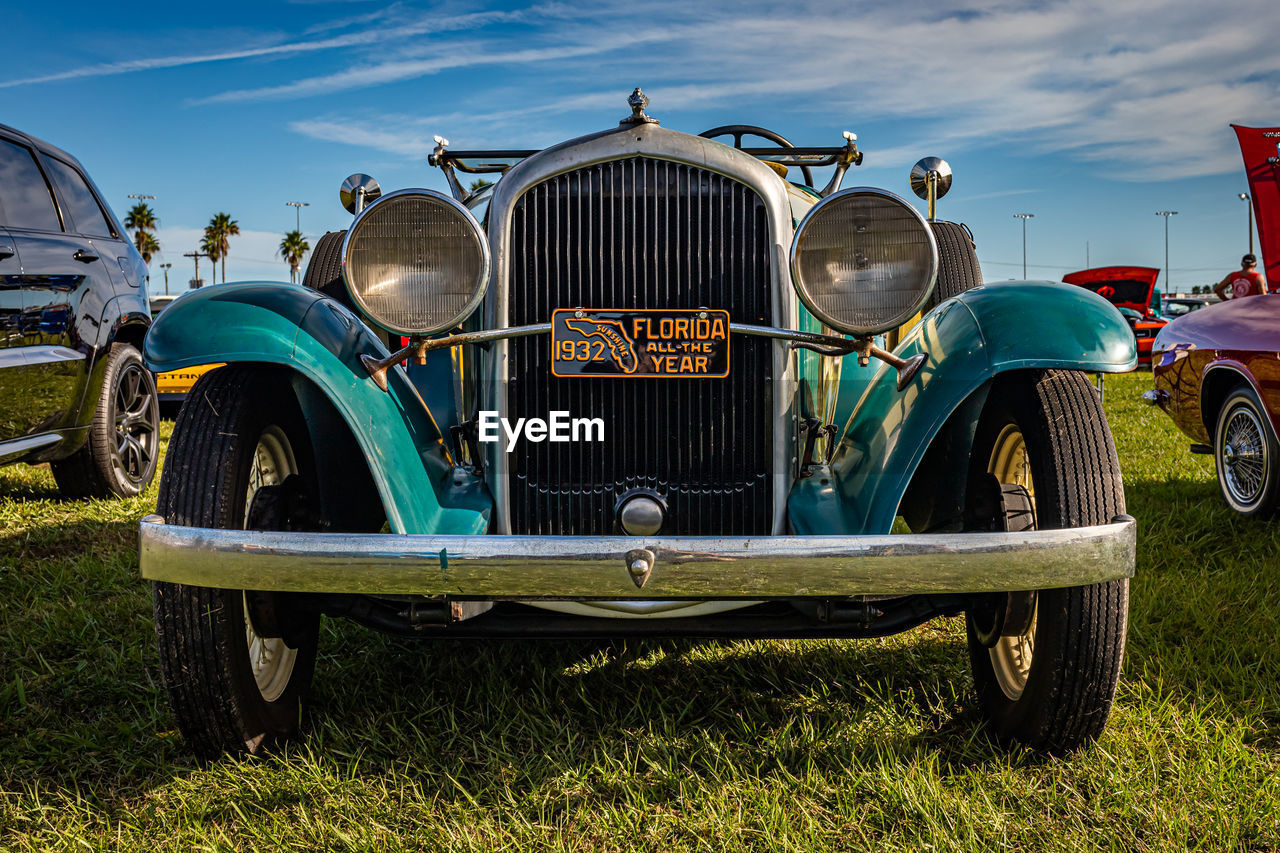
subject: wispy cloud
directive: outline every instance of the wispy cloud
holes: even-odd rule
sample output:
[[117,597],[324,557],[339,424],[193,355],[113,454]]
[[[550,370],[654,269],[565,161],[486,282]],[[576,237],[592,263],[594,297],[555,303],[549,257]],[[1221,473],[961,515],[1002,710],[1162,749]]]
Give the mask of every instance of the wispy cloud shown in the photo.
[[[412,20],[399,21],[393,26],[381,25],[377,27],[325,38],[262,45],[257,47],[202,53],[182,54],[96,64],[47,74],[0,82],[0,89],[83,78],[107,76],[201,64],[371,46],[389,40],[398,40],[431,33],[442,33],[472,28],[499,21],[519,19],[526,11],[493,11],[450,16],[419,16]],[[336,22],[326,27],[312,28],[311,33],[344,28],[356,23],[368,23],[385,20],[394,9]]]
[[[1048,154],[1088,163],[1114,178],[1151,179],[1147,163],[1160,161],[1167,177],[1222,173],[1239,167],[1226,126],[1231,121],[1267,121],[1280,112],[1280,55],[1272,49],[1270,28],[1257,25],[1275,15],[1271,3],[1239,0],[1216,4],[1072,0],[1024,7],[997,0],[946,0],[922,17],[879,3],[798,2],[780,19],[772,2],[744,0],[725,13],[708,12],[701,4],[665,2],[646,5],[642,19],[663,21],[660,35],[644,33],[631,2],[605,0],[557,17],[553,26],[532,28],[509,43],[498,37],[461,46],[427,45],[436,55],[362,62],[326,75],[210,96],[205,102],[287,97],[377,86],[460,67],[506,64],[518,67],[528,89],[546,92],[538,106],[561,112],[560,102],[599,92],[608,83],[615,99],[619,81],[642,80],[663,110],[703,110],[737,102],[759,113],[819,108],[844,127],[870,121],[911,122],[901,145],[872,151],[876,164],[899,166],[917,157],[921,141],[951,150],[1019,143],[1031,154]],[[422,153],[421,128],[381,124],[370,143],[383,151]],[[491,115],[461,118],[462,131],[482,134],[498,128]],[[528,133],[527,117],[512,115],[510,129]],[[312,136],[318,125],[304,120],[292,126]],[[484,93],[472,90],[470,102],[480,103]],[[643,42],[643,51],[625,48]]]
[[253,100],[279,99],[305,96],[353,88],[364,88],[434,74],[444,70],[487,65],[520,65],[560,61],[600,54],[614,49],[616,45],[584,44],[556,47],[519,49],[508,51],[485,51],[478,43],[459,47],[451,45],[449,50],[429,59],[381,63],[353,68],[337,73],[314,77],[283,85],[225,92],[193,101],[197,105]]
[[[451,135],[477,138],[543,135],[551,123],[537,118],[615,103],[619,92],[642,82],[661,112],[704,112],[733,106],[767,124],[766,118],[821,111],[835,127],[892,126],[894,135],[883,148],[867,140],[871,163],[899,167],[912,161],[923,144],[940,153],[1000,145],[1022,145],[1029,154],[1051,155],[1121,179],[1150,180],[1149,162],[1160,162],[1164,178],[1221,173],[1239,168],[1227,123],[1269,123],[1280,113],[1280,54],[1273,49],[1274,0],[1226,0],[1213,4],[1176,0],[1065,0],[1017,5],[1004,0],[940,0],[924,12],[874,0],[793,0],[782,17],[774,0],[739,0],[724,10],[684,0],[547,2],[520,8],[447,14],[398,4],[374,11],[360,5],[310,28],[301,38],[241,48],[105,63],[1,82],[6,87],[213,62],[278,57],[258,85],[196,94],[189,104],[222,105],[276,100],[297,103],[466,69],[478,71],[464,90],[452,90]],[[291,128],[308,136],[337,139],[403,156],[421,157],[431,135],[424,119],[371,115],[354,128],[326,114],[303,116],[290,115]],[[516,91],[526,109],[492,112]],[[302,56],[330,50],[320,73]]]

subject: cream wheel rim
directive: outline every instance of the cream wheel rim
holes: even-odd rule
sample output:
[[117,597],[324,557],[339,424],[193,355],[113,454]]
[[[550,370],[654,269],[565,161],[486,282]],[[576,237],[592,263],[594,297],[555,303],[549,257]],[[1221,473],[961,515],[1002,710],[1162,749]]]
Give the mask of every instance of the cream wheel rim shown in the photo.
[[[244,620],[248,655],[256,685],[264,700],[271,702],[278,700],[289,684],[297,660],[297,650],[287,646],[282,638],[262,638],[254,630],[246,599],[244,599]],[[270,426],[260,436],[253,455],[245,503],[245,523],[255,494],[262,487],[281,484],[290,474],[297,473],[297,464],[287,437],[278,427]]]
[[[1032,665],[1038,606],[1033,612],[1026,632],[1016,636],[1002,636],[988,651],[996,680],[1005,696],[1012,701],[1018,700],[1025,689]],[[1035,491],[1025,439],[1018,425],[1010,424],[1004,427],[998,435],[989,460],[989,471],[1002,484],[1018,485],[1025,488],[1035,510]]]

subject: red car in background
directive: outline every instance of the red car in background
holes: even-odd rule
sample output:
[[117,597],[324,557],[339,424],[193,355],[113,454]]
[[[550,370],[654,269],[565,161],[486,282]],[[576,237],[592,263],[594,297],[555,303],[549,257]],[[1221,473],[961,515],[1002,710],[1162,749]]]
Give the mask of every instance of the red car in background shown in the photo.
[[1242,514],[1265,517],[1273,514],[1280,500],[1280,380],[1280,293],[1229,300],[1188,314],[1166,325],[1155,343],[1154,388],[1143,396],[1149,402],[1158,404],[1193,442],[1192,452],[1214,454],[1219,484],[1226,503]]
[[[1160,332],[1154,346],[1153,389],[1143,395],[1148,402],[1159,405],[1194,442],[1192,452],[1214,454],[1219,487],[1228,505],[1244,515],[1266,518],[1276,513],[1280,500],[1280,292],[1232,299],[1191,312],[1172,321]],[[1260,247],[1269,284],[1280,279],[1280,127],[1256,128],[1233,126],[1239,139],[1257,225]]]
[[1098,293],[1118,308],[1128,321],[1137,341],[1138,363],[1150,365],[1152,360],[1152,348],[1156,335],[1168,322],[1153,310],[1152,305],[1159,269],[1134,266],[1109,266],[1083,270],[1067,274],[1063,278],[1064,282],[1077,285]]

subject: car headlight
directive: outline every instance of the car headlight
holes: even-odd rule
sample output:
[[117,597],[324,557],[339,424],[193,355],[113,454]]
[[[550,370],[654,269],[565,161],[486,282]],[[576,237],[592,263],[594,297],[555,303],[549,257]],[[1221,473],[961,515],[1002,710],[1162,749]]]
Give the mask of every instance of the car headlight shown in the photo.
[[452,198],[431,190],[409,189],[385,195],[364,209],[348,231],[342,249],[342,273],[355,305],[373,322],[390,331],[405,335],[426,335],[455,326],[477,307],[487,285],[490,257],[483,229],[469,211]]
[[813,207],[798,227],[792,247],[791,265],[794,285],[802,302],[815,316],[836,329],[856,335],[876,334],[899,326],[917,312],[929,296],[936,277],[938,261],[936,242],[929,224],[911,204],[891,193],[873,188],[850,188],[829,196]]

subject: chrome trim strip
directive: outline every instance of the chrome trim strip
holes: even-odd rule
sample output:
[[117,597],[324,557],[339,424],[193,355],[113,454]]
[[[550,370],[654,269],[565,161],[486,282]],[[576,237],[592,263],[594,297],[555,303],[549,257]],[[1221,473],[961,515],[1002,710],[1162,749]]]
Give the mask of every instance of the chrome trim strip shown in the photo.
[[38,435],[28,436],[0,442],[0,462],[5,462],[25,455],[45,447],[56,444],[62,440],[63,436],[58,433],[44,433]]
[[[1133,576],[1136,557],[1136,521],[1124,515],[1107,525],[1031,532],[877,536],[743,537],[576,537],[342,534],[247,531],[168,526],[155,514],[140,522],[140,565],[143,578],[201,586],[283,591],[437,595],[513,599],[707,599],[1010,591],[1083,585]],[[629,568],[639,558],[653,564],[641,589]]]
[[[491,278],[483,325],[485,329],[508,327],[507,294],[511,216],[516,202],[524,192],[545,179],[598,163],[644,156],[682,163],[716,172],[750,186],[761,197],[768,214],[773,244],[773,323],[780,328],[797,328],[799,321],[787,260],[794,227],[786,183],[761,161],[721,143],[650,124],[624,126],[562,143],[539,152],[513,166],[496,185],[489,209],[488,237],[492,255]],[[774,346],[775,401],[774,470],[774,534],[784,531],[786,501],[795,473],[793,459],[795,444],[793,406],[796,382],[796,358],[786,345]],[[500,443],[494,443],[485,456],[486,479],[495,501],[493,532],[510,533],[507,460]],[[482,408],[506,416],[507,345],[497,341],[487,353]]]
[[[552,324],[548,322],[515,327],[511,327],[465,332],[442,338],[416,340],[381,360],[366,354],[361,356],[361,362],[383,391],[387,390],[385,379],[378,376],[392,366],[400,364],[416,354],[468,344],[484,344],[494,341],[541,334],[552,332]],[[729,332],[799,342],[815,346],[846,349],[840,355],[852,353],[858,349],[858,342],[840,336],[730,322]]]
[[84,361],[87,357],[84,353],[59,345],[34,345],[14,348],[13,352],[20,353],[28,366],[80,361]]

